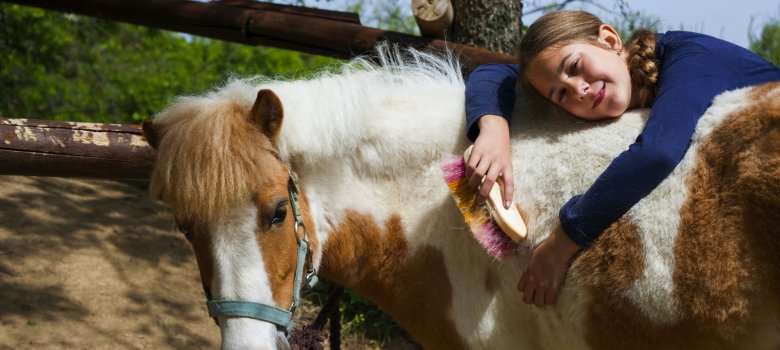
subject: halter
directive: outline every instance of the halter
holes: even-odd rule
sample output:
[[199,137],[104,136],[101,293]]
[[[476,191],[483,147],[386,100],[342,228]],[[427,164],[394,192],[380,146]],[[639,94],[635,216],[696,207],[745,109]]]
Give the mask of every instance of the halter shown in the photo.
[[[294,229],[298,246],[293,291],[293,298],[292,305],[287,310],[271,305],[245,301],[219,300],[213,300],[210,291],[204,286],[207,297],[207,307],[209,315],[215,319],[219,316],[240,317],[251,318],[275,324],[287,334],[292,330],[292,315],[299,304],[300,292],[303,287],[304,266],[309,265],[306,274],[306,285],[309,289],[316,284],[318,280],[312,264],[312,254],[308,238],[308,234],[300,211],[298,187],[296,174],[291,170],[288,183],[288,191],[294,217]],[[303,230],[302,235],[298,235],[299,229]]]

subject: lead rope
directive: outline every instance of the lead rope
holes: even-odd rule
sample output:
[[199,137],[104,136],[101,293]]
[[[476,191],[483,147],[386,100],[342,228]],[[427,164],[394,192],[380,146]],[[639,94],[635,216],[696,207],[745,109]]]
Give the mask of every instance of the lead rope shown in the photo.
[[326,321],[330,321],[330,332],[329,341],[331,350],[336,350],[340,349],[340,336],[341,330],[340,317],[340,304],[344,291],[342,287],[331,284],[328,291],[326,302],[322,307],[315,320],[311,324],[299,329],[297,327],[288,337],[292,350],[324,350],[322,343],[324,339],[321,334],[321,332]]

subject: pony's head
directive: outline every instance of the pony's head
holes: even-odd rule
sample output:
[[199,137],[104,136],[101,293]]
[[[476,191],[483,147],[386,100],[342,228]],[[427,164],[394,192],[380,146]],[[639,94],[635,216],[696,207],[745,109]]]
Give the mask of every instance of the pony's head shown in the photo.
[[[296,277],[300,275],[299,265],[307,265],[303,272],[312,271],[310,255],[300,264],[300,248],[305,242],[313,250],[319,248],[315,236],[306,234],[306,229],[314,230],[305,199],[297,193],[297,188],[288,164],[279,157],[276,147],[283,119],[283,111],[280,99],[271,90],[260,90],[254,102],[244,96],[243,100],[222,92],[205,97],[184,97],[143,125],[144,136],[157,151],[157,159],[151,179],[151,194],[169,204],[177,224],[193,246],[205,292],[210,300],[209,311],[216,319],[222,331],[222,349],[266,348],[271,349],[288,348],[284,326],[261,320],[263,316],[284,317],[297,300]],[[263,311],[256,312],[262,305],[271,306]]]

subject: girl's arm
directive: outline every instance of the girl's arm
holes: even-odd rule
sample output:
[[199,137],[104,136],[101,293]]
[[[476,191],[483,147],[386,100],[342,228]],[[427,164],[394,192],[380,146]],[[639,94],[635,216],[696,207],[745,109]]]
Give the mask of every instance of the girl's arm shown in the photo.
[[504,206],[508,208],[511,204],[514,193],[514,188],[509,138],[509,119],[514,104],[516,83],[518,71],[518,65],[496,64],[487,64],[479,67],[471,73],[466,85],[466,100],[467,136],[475,143],[470,159],[466,167],[466,176],[469,180],[469,184],[474,187],[480,186],[478,202],[483,203],[497,179],[501,178],[504,184],[503,191]]
[[475,141],[480,131],[478,122],[481,117],[487,115],[501,116],[509,122],[515,99],[515,87],[519,70],[518,65],[502,64],[486,64],[480,66],[469,75],[466,85],[466,102],[467,136],[471,141]]

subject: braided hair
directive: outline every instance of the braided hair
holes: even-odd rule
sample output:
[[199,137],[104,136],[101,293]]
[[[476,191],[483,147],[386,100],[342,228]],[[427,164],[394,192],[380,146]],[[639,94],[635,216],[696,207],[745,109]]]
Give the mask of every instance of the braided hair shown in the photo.
[[639,107],[645,108],[651,106],[657,93],[659,71],[658,62],[655,56],[656,38],[655,33],[647,29],[640,29],[635,32],[629,40],[627,45],[628,59],[628,67],[631,78],[632,86],[639,102]]

